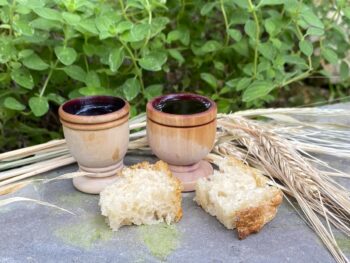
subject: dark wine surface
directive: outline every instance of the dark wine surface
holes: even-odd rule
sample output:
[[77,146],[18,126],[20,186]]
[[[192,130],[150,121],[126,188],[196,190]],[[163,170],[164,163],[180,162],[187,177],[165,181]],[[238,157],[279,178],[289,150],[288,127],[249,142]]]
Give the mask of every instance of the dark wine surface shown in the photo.
[[113,112],[118,110],[120,108],[115,105],[86,105],[84,106],[75,112],[75,115],[86,116],[93,116],[105,114]]
[[160,102],[156,107],[156,109],[162,112],[172,114],[186,115],[200,113],[205,111],[209,109],[210,105],[210,103],[205,101],[203,101],[196,99],[171,99]]
[[94,116],[106,114],[114,112],[119,110],[125,106],[125,102],[121,98],[108,96],[90,96],[92,97],[79,98],[69,101],[63,105],[63,110],[68,113],[76,115],[85,116]]

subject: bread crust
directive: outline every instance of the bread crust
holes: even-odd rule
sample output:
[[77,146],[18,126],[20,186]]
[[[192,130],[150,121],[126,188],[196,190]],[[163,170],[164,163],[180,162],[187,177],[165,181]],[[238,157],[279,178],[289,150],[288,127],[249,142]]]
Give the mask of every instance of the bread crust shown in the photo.
[[[251,203],[243,208],[234,209],[225,215],[222,211],[222,209],[215,194],[212,200],[209,194],[212,190],[214,186],[210,177],[202,181],[197,183],[195,200],[204,210],[217,218],[226,228],[231,229],[237,228],[238,236],[239,239],[244,239],[250,234],[259,232],[263,226],[274,218],[277,212],[278,207],[282,202],[283,198],[283,194],[281,190],[274,186],[268,186],[268,179],[258,170],[250,167],[241,161],[231,157],[227,157],[219,163],[220,173],[232,176],[238,176],[235,172],[253,178],[255,182],[256,188],[262,188],[266,194],[263,200],[260,200],[254,204]],[[246,195],[252,194],[247,189]]]
[[238,234],[239,239],[244,239],[250,234],[259,232],[265,224],[272,220],[276,216],[278,206],[280,205],[283,199],[283,195],[281,191],[275,191],[276,193],[272,199],[257,207],[252,207],[238,211],[234,218]]

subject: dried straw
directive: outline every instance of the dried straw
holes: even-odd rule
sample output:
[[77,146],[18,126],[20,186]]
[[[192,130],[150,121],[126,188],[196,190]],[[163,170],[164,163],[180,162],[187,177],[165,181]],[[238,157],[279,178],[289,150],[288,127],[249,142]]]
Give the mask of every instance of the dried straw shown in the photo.
[[[338,184],[332,179],[318,170],[305,160],[292,144],[275,133],[265,129],[255,123],[244,118],[232,116],[225,116],[219,120],[219,126],[228,134],[238,138],[236,141],[247,149],[251,159],[254,158],[254,163],[259,163],[261,168],[269,175],[277,179],[287,188],[289,193],[296,199],[312,227],[322,240],[337,261],[338,262],[349,262],[337,244],[332,233],[329,223],[333,224],[334,226],[348,236],[350,236],[350,192]],[[225,145],[216,149],[224,155],[232,154],[232,146],[225,152]],[[321,221],[318,215],[320,215],[326,220],[326,224]],[[244,156],[237,156],[241,159]]]
[[0,201],[0,207],[8,205],[15,202],[19,202],[23,201],[28,202],[32,202],[41,205],[58,209],[59,210],[66,212],[70,214],[75,215],[74,213],[70,211],[55,205],[45,202],[39,200],[22,197],[11,197],[13,198],[9,198],[1,200]]
[[[303,108],[283,109],[263,109],[243,111],[230,114],[219,114],[216,144],[213,151],[207,158],[214,163],[222,156],[233,156],[247,163],[263,172],[272,178],[271,182],[281,188],[285,194],[292,196],[296,199],[304,214],[308,223],[315,231],[338,262],[349,262],[335,241],[331,226],[335,227],[350,237],[350,193],[330,177],[350,177],[346,174],[333,168],[325,162],[317,158],[314,154],[324,154],[344,158],[350,158],[350,134],[346,125],[340,125],[336,123],[321,123],[302,120],[307,116],[325,116],[329,117],[350,116],[350,111],[337,109]],[[7,170],[0,173],[0,194],[13,193],[32,181],[20,181],[38,174],[74,162],[74,160],[69,154],[64,140],[58,140],[43,144],[18,150],[0,155],[0,169]],[[145,129],[146,123],[146,117],[144,113],[130,120],[130,138],[129,151],[146,154],[150,152],[147,142]],[[44,181],[72,178],[85,175],[84,173],[76,172]],[[263,117],[264,121],[253,121],[249,120],[258,117]]]

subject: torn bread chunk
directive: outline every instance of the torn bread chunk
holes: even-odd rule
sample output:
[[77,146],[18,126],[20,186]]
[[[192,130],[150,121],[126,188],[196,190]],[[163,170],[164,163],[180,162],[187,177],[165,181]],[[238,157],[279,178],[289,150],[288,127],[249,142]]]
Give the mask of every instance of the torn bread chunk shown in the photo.
[[281,204],[283,197],[282,191],[276,187],[267,185],[268,180],[257,170],[246,165],[242,162],[233,158],[225,158],[219,163],[220,171],[215,171],[213,175],[208,178],[202,178],[197,182],[195,200],[205,211],[214,216],[228,229],[233,229],[237,228],[239,238],[242,239],[253,233],[258,232],[263,226],[274,218],[277,212],[277,208]]
[[109,225],[114,231],[118,230],[121,226],[134,224],[139,225],[143,224],[148,225],[164,222],[168,224],[179,221],[182,216],[182,211],[181,204],[182,198],[181,193],[182,187],[181,183],[177,178],[173,176],[166,163],[159,160],[156,164],[151,164],[144,162],[128,167],[122,169],[118,180],[113,184],[105,188],[100,194],[100,204],[102,215],[107,217]]

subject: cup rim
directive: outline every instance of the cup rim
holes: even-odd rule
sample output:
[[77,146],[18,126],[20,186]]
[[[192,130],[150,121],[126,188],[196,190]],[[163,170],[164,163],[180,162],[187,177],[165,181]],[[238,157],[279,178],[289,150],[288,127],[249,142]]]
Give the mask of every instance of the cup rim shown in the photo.
[[[66,122],[80,124],[92,125],[94,124],[105,123],[117,120],[123,118],[127,115],[129,115],[129,111],[130,107],[128,102],[122,98],[116,96],[98,95],[93,96],[84,96],[72,99],[67,101],[60,106],[58,111],[60,119]],[[86,115],[76,115],[68,112],[64,109],[67,105],[76,103],[80,103],[83,101],[99,100],[97,99],[120,100],[125,104],[121,108],[115,111],[109,113],[98,115],[84,116]]]
[[[158,96],[149,101],[146,108],[148,118],[157,123],[170,126],[182,127],[186,127],[202,125],[210,122],[216,119],[217,109],[216,103],[208,97],[200,95],[193,93],[172,93],[169,94]],[[204,111],[198,113],[190,114],[175,114],[163,112],[156,108],[156,103],[159,104],[160,102],[170,98],[175,98],[177,97],[185,97],[200,98],[200,100],[205,101],[210,103],[210,106]]]

